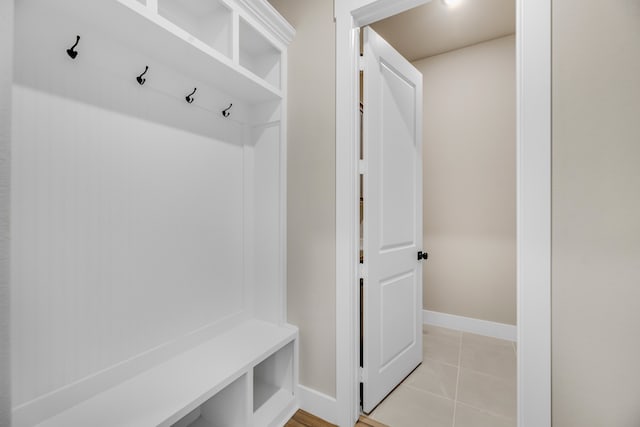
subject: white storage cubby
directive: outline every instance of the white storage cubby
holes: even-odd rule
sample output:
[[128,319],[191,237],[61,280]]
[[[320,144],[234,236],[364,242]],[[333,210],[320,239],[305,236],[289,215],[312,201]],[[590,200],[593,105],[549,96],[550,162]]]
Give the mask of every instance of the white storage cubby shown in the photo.
[[294,343],[292,342],[282,348],[257,365],[253,371],[253,407],[255,420],[257,425],[262,425],[274,418],[281,409],[284,402],[291,400],[293,396],[294,384],[293,368],[294,364]]
[[181,29],[225,56],[230,58],[232,54],[232,11],[225,3],[215,0],[158,0],[158,13]]
[[249,392],[248,374],[243,374],[242,376],[226,387],[176,423],[171,427],[225,427],[248,426],[250,422],[249,399]]
[[247,22],[241,17],[239,27],[239,61],[240,65],[268,83],[279,89],[280,89],[281,70],[281,51],[274,46],[266,37]]
[[[297,408],[297,328],[286,323],[286,143],[283,57],[295,30],[264,0],[22,0],[16,3],[15,66],[12,108],[12,319],[12,398],[14,427],[174,427],[270,427],[284,424]],[[67,53],[79,35],[75,56]],[[185,96],[197,88],[192,103]]]

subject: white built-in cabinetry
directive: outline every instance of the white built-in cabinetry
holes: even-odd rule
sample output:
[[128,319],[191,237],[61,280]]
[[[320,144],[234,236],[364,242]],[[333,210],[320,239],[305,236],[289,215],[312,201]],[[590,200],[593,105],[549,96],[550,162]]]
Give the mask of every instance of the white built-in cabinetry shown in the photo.
[[11,261],[12,393],[14,426],[80,427],[155,426],[261,427],[282,425],[297,408],[297,329],[286,322],[286,50],[294,29],[264,0],[22,0],[16,3],[15,64],[12,116],[12,225]]

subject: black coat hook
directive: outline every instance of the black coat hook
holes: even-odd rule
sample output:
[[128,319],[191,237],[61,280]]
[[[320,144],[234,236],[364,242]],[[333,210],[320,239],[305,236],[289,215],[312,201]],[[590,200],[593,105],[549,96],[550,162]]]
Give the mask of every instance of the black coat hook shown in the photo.
[[145,66],[145,69],[143,73],[136,77],[137,82],[141,85],[145,85],[144,84],[146,81],[146,79],[142,77],[147,73],[149,67],[147,66]]
[[193,103],[194,99],[193,96],[195,93],[197,89],[198,88],[194,88],[193,92],[192,92],[188,95],[185,97],[186,101],[190,104]]
[[228,108],[224,109],[222,112],[223,117],[229,117],[231,113],[229,111],[232,107],[233,104],[231,103]]
[[75,59],[78,53],[75,49],[79,42],[81,36],[77,35],[76,41],[74,45],[70,48],[66,50],[67,54],[73,59]]

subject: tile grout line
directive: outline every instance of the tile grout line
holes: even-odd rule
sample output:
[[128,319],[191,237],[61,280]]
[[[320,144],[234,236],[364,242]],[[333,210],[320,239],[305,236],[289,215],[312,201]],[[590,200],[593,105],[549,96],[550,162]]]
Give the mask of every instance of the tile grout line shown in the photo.
[[[454,403],[454,407],[458,403],[457,398],[450,398],[432,391],[422,389],[413,385],[407,384],[403,386],[415,391],[433,396],[437,398],[449,401]],[[506,415],[483,408],[474,405],[466,402],[459,402],[461,404],[470,408],[474,409],[479,412],[483,413],[499,418],[506,420],[514,420],[514,419]],[[471,372],[478,373],[482,374],[483,373],[464,368]],[[373,419],[372,412],[369,416],[369,418]],[[484,374],[496,378],[500,378],[488,374]],[[457,389],[457,383],[456,386]]]
[[489,410],[481,408],[465,402],[460,402],[461,405],[471,408],[481,413],[489,415],[493,417],[499,418],[505,420],[512,421],[516,421],[517,419],[518,418],[513,418],[508,416],[504,414],[502,414]]
[[404,387],[411,389],[411,390],[426,394],[445,400],[453,402],[455,401],[455,399],[435,392],[423,389],[420,388],[413,385],[406,384],[408,385],[404,385]]
[[460,378],[461,366],[462,344],[463,332],[460,332],[459,344],[458,365],[455,394],[454,399],[454,404],[452,422],[452,427],[455,427],[456,421],[456,414],[458,394]]

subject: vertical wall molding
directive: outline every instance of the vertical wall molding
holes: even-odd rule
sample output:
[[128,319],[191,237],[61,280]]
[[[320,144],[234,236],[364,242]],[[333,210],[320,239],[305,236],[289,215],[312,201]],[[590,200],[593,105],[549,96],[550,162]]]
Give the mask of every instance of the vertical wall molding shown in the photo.
[[2,1],[0,5],[0,60],[0,426],[11,426],[11,383],[10,354],[11,350],[10,341],[10,201],[11,118],[13,69],[13,41],[14,1]]

